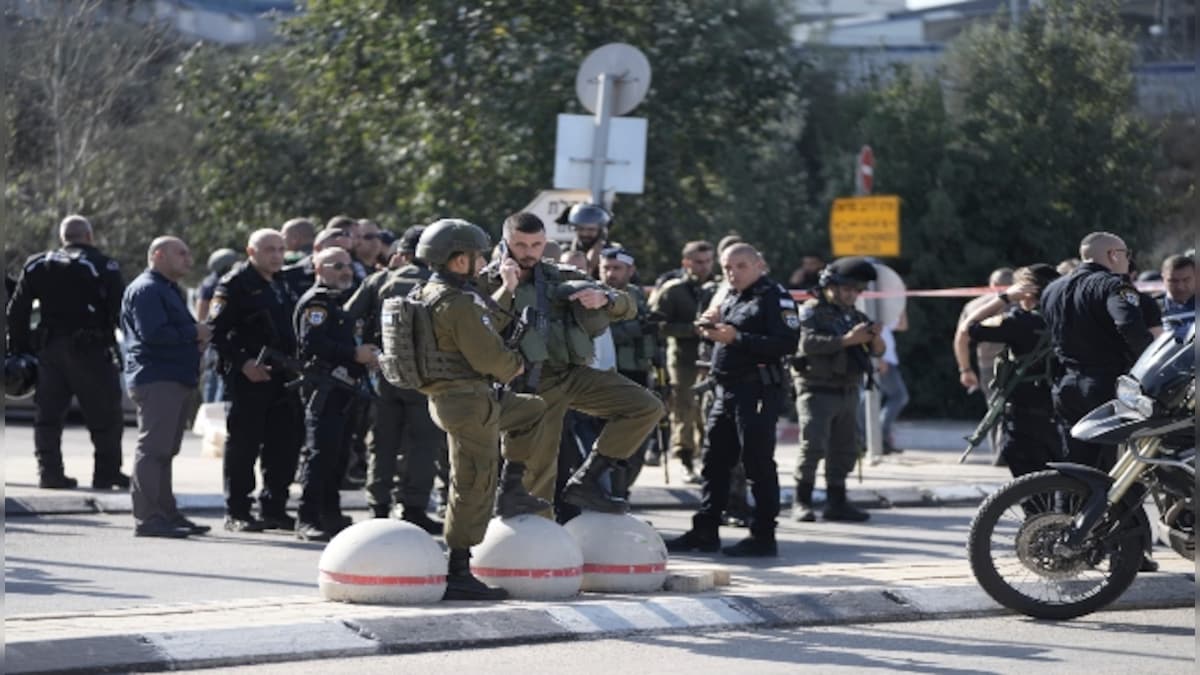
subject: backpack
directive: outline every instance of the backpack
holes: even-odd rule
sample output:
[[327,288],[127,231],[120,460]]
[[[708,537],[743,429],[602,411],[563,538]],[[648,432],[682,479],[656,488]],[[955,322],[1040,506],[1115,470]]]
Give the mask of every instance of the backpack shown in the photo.
[[434,333],[430,307],[417,296],[420,286],[408,294],[392,297],[384,300],[380,319],[381,323],[383,355],[379,359],[381,372],[390,384],[403,389],[418,389],[428,384],[428,365],[425,358],[428,346],[434,344]]

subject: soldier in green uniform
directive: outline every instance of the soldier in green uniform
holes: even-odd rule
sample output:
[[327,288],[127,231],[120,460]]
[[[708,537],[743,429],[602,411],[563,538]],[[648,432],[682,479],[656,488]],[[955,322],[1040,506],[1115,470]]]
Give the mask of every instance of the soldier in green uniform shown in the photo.
[[697,363],[700,338],[695,325],[696,317],[707,307],[700,302],[712,294],[704,289],[713,274],[714,252],[712,244],[706,241],[695,241],[685,244],[682,255],[683,276],[667,282],[650,300],[650,310],[662,321],[661,332],[668,340],[668,354],[667,367],[672,389],[671,412],[671,437],[672,451],[683,465],[688,483],[700,483],[694,464],[697,448],[701,446],[703,423],[700,409],[692,390],[697,378]]
[[[443,524],[427,516],[426,510],[433,487],[438,463],[447,466],[448,447],[445,433],[434,424],[429,412],[427,399],[420,391],[396,387],[383,378],[373,378],[378,397],[372,407],[371,433],[367,439],[368,463],[366,489],[368,503],[376,518],[388,518],[394,503],[402,506],[402,519],[417,525],[431,534],[442,534]],[[365,343],[380,344],[379,318],[385,299],[407,295],[415,286],[429,279],[432,272],[429,267],[414,257],[423,226],[414,226],[406,230],[399,243],[403,264],[394,270],[381,270],[367,277],[344,307],[353,320],[360,321]]]
[[[599,285],[573,267],[562,267],[542,258],[547,236],[543,222],[533,213],[520,212],[504,220],[504,257],[487,268],[480,278],[499,304],[515,312],[534,306],[539,314],[538,325],[525,333],[521,350],[533,361],[521,384],[525,390],[538,393],[546,402],[542,448],[529,462],[528,489],[539,497],[552,501],[556,478],[556,451],[566,410],[574,409],[607,421],[590,454],[563,489],[563,501],[581,508],[621,513],[629,509],[626,500],[613,496],[603,479],[613,467],[624,472],[626,459],[635,453],[664,412],[661,403],[642,386],[617,373],[589,368],[593,355],[592,338],[602,333],[612,320],[627,320],[637,317],[637,304],[628,294]],[[509,275],[519,275],[519,284],[512,288],[506,282]]]
[[869,515],[848,503],[845,480],[857,461],[858,450],[855,438],[857,413],[864,377],[872,371],[870,356],[881,356],[885,349],[880,326],[854,307],[859,294],[876,275],[873,265],[863,258],[852,257],[836,260],[821,272],[819,283],[819,296],[807,301],[800,309],[801,334],[797,356],[793,361],[799,428],[800,451],[795,472],[796,488],[792,518],[807,523],[815,520],[812,497],[818,464],[824,458],[828,500],[822,518],[833,521],[866,521]]
[[[446,599],[474,600],[503,599],[508,593],[485,585],[469,572],[470,548],[481,542],[493,511],[501,518],[544,511],[550,503],[530,496],[521,483],[526,464],[553,465],[555,432],[550,447],[543,442],[547,426],[539,423],[547,409],[539,397],[493,389],[493,383],[506,384],[525,371],[521,354],[508,348],[499,332],[507,326],[511,317],[473,287],[471,282],[485,262],[484,256],[491,248],[489,237],[480,227],[458,219],[442,219],[425,228],[418,243],[417,256],[436,271],[417,293],[431,319],[434,345],[423,345],[428,372],[420,391],[427,396],[434,421],[450,435],[451,485],[444,537],[450,550]],[[517,287],[516,272],[505,271],[501,284],[509,293]],[[505,462],[501,473],[496,448],[500,439]]]

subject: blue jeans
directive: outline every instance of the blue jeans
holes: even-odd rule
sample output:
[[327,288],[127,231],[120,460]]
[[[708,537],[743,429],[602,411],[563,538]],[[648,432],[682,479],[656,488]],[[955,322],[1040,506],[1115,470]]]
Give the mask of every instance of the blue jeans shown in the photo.
[[[874,381],[881,398],[880,418],[881,424],[881,433],[885,443],[892,444],[892,429],[895,421],[910,400],[910,396],[898,366],[890,365],[885,373],[875,372]],[[859,445],[865,445],[865,388],[860,391],[860,404],[857,415],[857,438]]]

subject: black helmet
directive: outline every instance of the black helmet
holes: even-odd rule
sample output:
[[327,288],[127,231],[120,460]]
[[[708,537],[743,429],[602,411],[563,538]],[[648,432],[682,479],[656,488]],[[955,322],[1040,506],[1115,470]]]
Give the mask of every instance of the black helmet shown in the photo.
[[5,367],[5,383],[7,396],[15,398],[27,397],[33,393],[36,385],[38,362],[34,356],[27,354],[14,354],[6,356]]
[[858,284],[865,285],[877,279],[877,275],[874,265],[865,258],[856,256],[837,259],[821,271],[818,283],[822,287]]
[[462,219],[441,219],[429,225],[420,235],[416,249],[416,257],[430,265],[444,265],[454,253],[481,252],[485,253],[491,250],[490,236],[481,228]]
[[209,271],[219,275],[223,275],[231,269],[238,259],[238,255],[236,251],[228,248],[222,248],[213,252],[209,257],[207,264]]
[[586,203],[580,203],[572,206],[567,214],[567,223],[574,226],[581,225],[592,225],[602,227],[607,227],[611,221],[611,214],[605,209],[598,205]]
[[398,250],[402,252],[415,255],[416,249],[422,233],[426,229],[424,225],[413,225],[406,229],[400,238],[397,239]]

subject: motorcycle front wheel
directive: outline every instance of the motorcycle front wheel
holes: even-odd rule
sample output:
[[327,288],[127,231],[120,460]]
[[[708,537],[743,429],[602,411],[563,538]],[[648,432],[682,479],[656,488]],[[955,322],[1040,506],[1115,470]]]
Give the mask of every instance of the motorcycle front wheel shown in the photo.
[[970,564],[975,578],[988,595],[1007,608],[1035,618],[1065,620],[1092,613],[1119,598],[1136,577],[1143,553],[1141,534],[1131,518],[1121,522],[1121,506],[1111,509],[1078,549],[1071,550],[1062,543],[1091,492],[1085,483],[1051,470],[1021,476],[985,500],[971,525],[967,544]]

